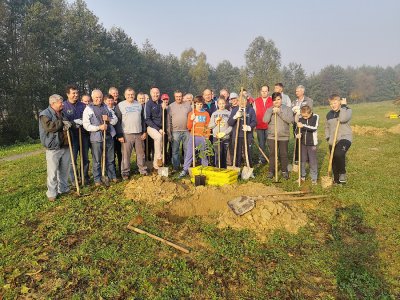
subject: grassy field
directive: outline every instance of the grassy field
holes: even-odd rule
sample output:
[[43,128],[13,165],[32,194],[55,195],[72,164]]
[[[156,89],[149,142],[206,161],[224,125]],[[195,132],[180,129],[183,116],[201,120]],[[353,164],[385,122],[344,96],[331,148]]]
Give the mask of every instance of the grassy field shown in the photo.
[[[323,202],[316,208],[307,211],[310,222],[296,234],[290,234],[282,230],[271,232],[265,242],[260,242],[253,232],[247,230],[219,229],[194,217],[174,222],[156,214],[153,206],[124,199],[124,183],[115,184],[110,189],[89,187],[84,189],[85,196],[78,198],[73,195],[65,196],[55,203],[47,202],[45,181],[46,175],[44,154],[8,162],[0,162],[0,299],[30,298],[85,299],[315,299],[398,299],[400,295],[400,205],[399,173],[400,139],[398,134],[386,133],[380,136],[355,135],[353,144],[348,154],[348,184],[342,187],[336,186],[327,192],[316,186],[315,192],[329,194],[329,200]],[[400,110],[390,102],[353,105],[353,125],[387,128],[400,124],[400,119],[392,120],[384,118],[386,112]],[[126,224],[136,215],[143,215],[147,231],[176,241],[177,232],[185,232],[185,239],[198,242],[186,245],[191,249],[191,254],[183,254],[150,239],[125,230]],[[319,154],[321,175],[325,175],[327,168],[327,145],[323,138],[324,117],[328,108],[316,108],[321,117]],[[271,184],[265,177],[265,167],[258,167],[255,181]],[[287,190],[297,190],[295,177],[281,185]],[[0,157],[9,155],[10,149],[0,149]]]

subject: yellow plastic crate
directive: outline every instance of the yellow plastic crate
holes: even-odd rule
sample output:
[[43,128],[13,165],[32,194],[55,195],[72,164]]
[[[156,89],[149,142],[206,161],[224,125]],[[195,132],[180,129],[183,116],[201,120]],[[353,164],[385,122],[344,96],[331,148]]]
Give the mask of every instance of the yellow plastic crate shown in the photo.
[[221,169],[214,167],[208,166],[206,167],[198,166],[196,167],[191,169],[191,180],[194,184],[194,176],[203,174],[202,175],[206,176],[206,184],[209,185],[221,186],[227,184],[232,184],[236,182],[237,182],[238,176],[238,172],[234,170]]

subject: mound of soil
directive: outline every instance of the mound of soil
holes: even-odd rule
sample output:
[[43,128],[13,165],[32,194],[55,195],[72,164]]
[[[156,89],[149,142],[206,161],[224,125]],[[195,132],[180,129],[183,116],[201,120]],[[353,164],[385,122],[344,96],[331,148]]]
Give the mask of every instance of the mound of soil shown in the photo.
[[370,126],[361,126],[357,125],[351,126],[352,129],[354,134],[358,135],[369,136],[383,136],[389,132],[389,133],[396,134],[400,134],[400,124],[398,124],[388,129],[382,128],[378,128]]
[[200,217],[206,221],[215,223],[220,228],[224,228],[229,227],[239,229],[247,229],[254,230],[260,238],[265,238],[266,233],[270,230],[279,228],[283,228],[292,233],[296,233],[300,227],[307,223],[307,217],[303,210],[297,205],[293,203],[273,202],[266,200],[257,201],[256,206],[253,210],[242,216],[237,216],[227,205],[228,201],[240,196],[262,196],[282,192],[282,190],[277,188],[258,183],[248,182],[244,184],[239,184],[227,185],[220,187],[210,186],[202,187],[204,186],[195,187],[189,180],[178,182],[174,182],[170,179],[156,176],[146,176],[130,182],[126,187],[125,192],[125,196],[135,201],[143,201],[151,204],[164,203],[164,207],[170,220],[176,220],[196,216]]

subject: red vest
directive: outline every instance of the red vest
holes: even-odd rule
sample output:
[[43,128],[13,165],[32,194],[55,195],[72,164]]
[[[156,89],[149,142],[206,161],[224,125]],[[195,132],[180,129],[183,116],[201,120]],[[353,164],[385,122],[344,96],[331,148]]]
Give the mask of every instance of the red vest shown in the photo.
[[273,106],[272,98],[269,96],[267,99],[264,106],[264,102],[262,98],[260,97],[255,100],[256,114],[256,120],[257,122],[256,129],[268,129],[268,123],[263,122],[263,118],[266,111],[269,108]]

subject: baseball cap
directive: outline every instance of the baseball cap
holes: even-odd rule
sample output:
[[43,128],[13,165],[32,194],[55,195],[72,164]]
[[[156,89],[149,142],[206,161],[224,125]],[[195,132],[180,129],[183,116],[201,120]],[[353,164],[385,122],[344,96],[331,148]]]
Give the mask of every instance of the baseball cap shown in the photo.
[[230,94],[229,98],[231,99],[238,98],[238,94],[233,92],[231,93]]
[[168,94],[162,94],[161,99],[162,100],[169,100],[169,98]]

